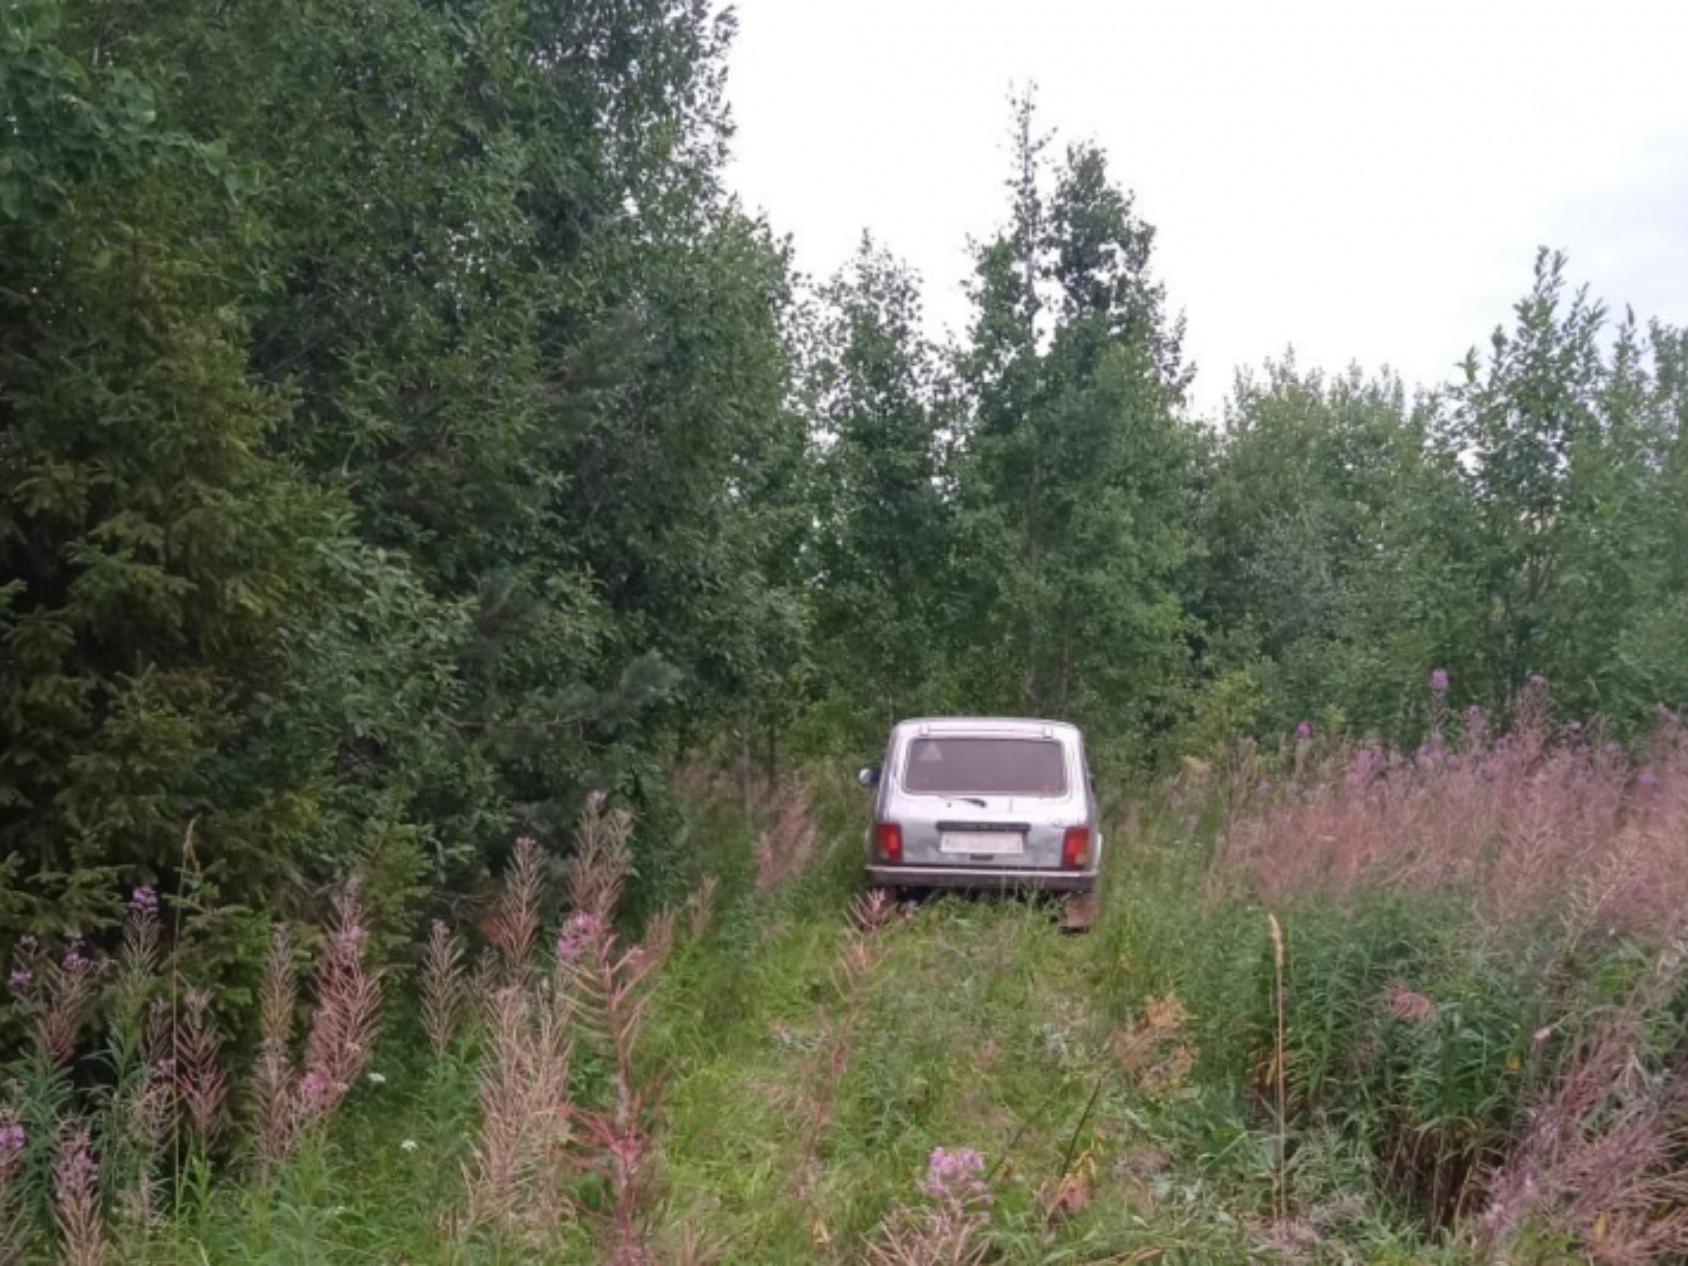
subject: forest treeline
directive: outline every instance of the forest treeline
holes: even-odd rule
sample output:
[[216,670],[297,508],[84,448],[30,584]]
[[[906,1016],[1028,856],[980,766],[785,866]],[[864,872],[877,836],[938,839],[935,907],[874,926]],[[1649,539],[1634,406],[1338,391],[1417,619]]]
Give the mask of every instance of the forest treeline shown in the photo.
[[72,937],[115,924],[131,884],[193,891],[181,908],[228,965],[260,960],[270,912],[302,907],[347,871],[363,873],[378,925],[398,927],[436,885],[469,889],[519,830],[562,842],[591,788],[638,806],[652,828],[641,883],[660,885],[664,770],[700,745],[776,763],[806,752],[871,747],[892,716],[928,710],[1057,714],[1086,723],[1108,762],[1135,766],[1301,725],[1411,741],[1436,708],[1497,707],[1539,675],[1566,716],[1604,715],[1620,737],[1688,697],[1688,330],[1611,317],[1542,253],[1519,305],[1449,383],[1414,391],[1390,374],[1323,374],[1284,359],[1238,381],[1219,425],[1194,413],[1181,322],[1154,268],[1154,235],[1097,146],[1051,144],[1027,100],[1016,104],[1000,231],[975,247],[969,325],[952,345],[928,336],[916,276],[870,239],[841,275],[817,286],[796,275],[786,241],[726,189],[725,57],[735,22],[706,0],[374,0],[223,5],[11,0],[0,21],[0,936]]

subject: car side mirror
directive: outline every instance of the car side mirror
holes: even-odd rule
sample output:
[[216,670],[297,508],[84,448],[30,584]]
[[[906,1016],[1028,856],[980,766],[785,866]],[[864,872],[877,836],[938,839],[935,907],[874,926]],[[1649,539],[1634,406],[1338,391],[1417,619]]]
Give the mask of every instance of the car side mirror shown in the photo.
[[877,764],[870,764],[859,769],[856,778],[860,785],[867,788],[877,787],[881,780],[881,767]]

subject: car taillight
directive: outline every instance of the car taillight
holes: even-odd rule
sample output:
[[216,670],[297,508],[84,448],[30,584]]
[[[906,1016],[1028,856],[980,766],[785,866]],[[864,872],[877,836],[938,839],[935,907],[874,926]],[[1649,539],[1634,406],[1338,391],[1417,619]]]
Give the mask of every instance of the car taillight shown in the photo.
[[1084,825],[1067,828],[1064,834],[1062,844],[1062,867],[1072,869],[1080,868],[1084,863],[1088,850],[1090,838],[1090,829]]
[[902,859],[902,836],[899,824],[888,822],[875,823],[874,834],[877,853],[881,860],[888,863],[899,863]]

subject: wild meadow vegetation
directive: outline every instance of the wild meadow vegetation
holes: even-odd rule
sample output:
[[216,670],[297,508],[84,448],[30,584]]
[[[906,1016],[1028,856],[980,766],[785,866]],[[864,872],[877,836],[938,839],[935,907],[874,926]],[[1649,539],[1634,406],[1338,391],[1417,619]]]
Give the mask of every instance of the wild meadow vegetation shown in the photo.
[[[1688,988],[1681,978],[1688,863],[1688,330],[1610,313],[1546,250],[1490,341],[1442,385],[1275,361],[1238,378],[1219,419],[1196,414],[1175,297],[1154,270],[1154,233],[1096,145],[1055,143],[1027,95],[1012,102],[1001,228],[974,245],[968,328],[940,343],[923,322],[919,278],[873,238],[836,278],[802,277],[783,238],[728,191],[730,11],[706,0],[275,0],[259,5],[17,0],[0,7],[0,966],[0,1262],[409,1261],[1674,1261],[1688,1254]],[[1022,899],[897,903],[861,890],[862,798],[847,776],[897,717],[926,712],[1053,714],[1084,725],[1108,806],[1107,890],[1087,936]]]
[[634,927],[620,910],[636,846],[631,816],[590,798],[565,861],[522,838],[477,927],[435,921],[416,945],[378,964],[357,886],[342,888],[320,928],[277,926],[261,979],[256,1041],[234,1041],[213,1018],[233,1008],[188,984],[155,893],[137,890],[113,961],[24,949],[10,985],[28,1025],[0,1132],[6,1250],[21,1261],[842,1262],[1671,1260],[1688,1250],[1688,1096],[1680,1060],[1688,992],[1680,935],[1688,816],[1688,734],[1669,722],[1635,759],[1596,736],[1552,726],[1539,692],[1503,734],[1476,713],[1411,753],[1312,737],[1184,771],[1164,794],[1115,806],[1112,863],[1096,927],[1067,934],[1049,906],[1018,898],[949,898],[904,905],[862,890],[858,792],[840,769],[752,790],[702,764],[677,770],[695,880],[685,900]]

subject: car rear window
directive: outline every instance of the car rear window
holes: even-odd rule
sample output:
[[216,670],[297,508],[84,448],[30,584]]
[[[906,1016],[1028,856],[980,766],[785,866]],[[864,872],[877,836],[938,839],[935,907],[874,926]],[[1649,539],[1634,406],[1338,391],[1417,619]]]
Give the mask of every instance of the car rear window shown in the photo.
[[1037,739],[969,737],[917,738],[910,745],[903,773],[903,789],[913,793],[1008,795],[1055,797],[1066,793],[1066,773],[1063,749],[1057,741]]

